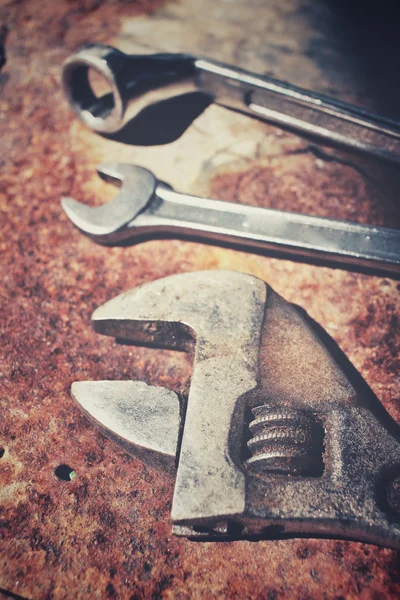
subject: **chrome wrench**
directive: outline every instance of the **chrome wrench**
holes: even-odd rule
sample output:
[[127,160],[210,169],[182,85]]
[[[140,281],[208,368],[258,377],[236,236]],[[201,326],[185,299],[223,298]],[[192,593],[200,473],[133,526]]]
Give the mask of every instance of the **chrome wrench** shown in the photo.
[[[68,58],[64,65],[62,79],[65,93],[76,113],[89,128],[102,133],[112,133],[117,131],[149,105],[187,92],[198,91],[204,92],[212,102],[315,138],[329,145],[338,146],[400,164],[400,126],[397,122],[378,116],[358,107],[314,93],[268,77],[255,74],[229,65],[187,54],[127,55],[112,47],[94,44],[84,48]],[[109,84],[111,91],[98,98],[91,87],[88,75],[89,69],[97,71]]]
[[161,234],[197,237],[212,240],[229,242],[240,246],[257,247],[287,258],[357,270],[366,270],[371,273],[398,276],[400,272],[400,231],[392,229],[329,219],[196,197],[175,192],[146,169],[140,167],[115,163],[99,167],[98,172],[105,179],[122,186],[120,192],[110,203],[94,208],[83,204],[71,198],[62,198],[62,205],[69,218],[80,230],[100,243],[111,244],[125,240]]

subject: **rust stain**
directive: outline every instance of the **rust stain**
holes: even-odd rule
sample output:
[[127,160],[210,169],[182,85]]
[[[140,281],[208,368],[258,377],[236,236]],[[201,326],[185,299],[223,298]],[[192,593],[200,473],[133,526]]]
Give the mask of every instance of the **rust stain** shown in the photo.
[[233,172],[227,172],[220,168],[211,173],[210,192],[216,197],[225,200],[308,214],[315,214],[319,216],[391,227],[400,227],[400,217],[397,205],[390,198],[383,186],[384,171],[380,165],[364,164],[357,158],[345,159],[343,154],[336,150],[337,160],[334,160],[335,152],[331,150],[327,154],[322,151],[316,156],[314,146],[305,146],[285,155],[285,161],[280,157],[261,160],[251,167]]
[[[364,544],[322,540],[305,540],[221,543],[193,543],[171,537],[169,515],[174,481],[131,458],[99,434],[75,407],[69,395],[71,381],[89,379],[142,379],[179,389],[190,375],[190,358],[183,354],[114,345],[113,341],[94,334],[89,324],[92,311],[107,299],[142,282],[177,272],[211,268],[231,268],[250,272],[268,281],[278,293],[304,307],[337,341],[393,415],[400,419],[400,393],[394,378],[398,364],[399,327],[399,285],[392,281],[277,260],[189,242],[151,241],[132,248],[101,248],[72,228],[59,208],[60,195],[78,196],[88,202],[97,184],[91,165],[79,158],[87,151],[83,140],[70,147],[69,133],[73,117],[61,97],[58,68],[71,49],[88,40],[109,41],[125,16],[153,11],[161,2],[43,1],[13,1],[0,7],[0,18],[8,28],[7,63],[0,77],[0,111],[2,115],[2,155],[0,161],[0,206],[2,213],[1,369],[0,478],[0,588],[29,599],[110,598],[269,598],[396,598],[400,593],[398,553]],[[354,169],[329,162],[322,168],[313,154],[297,155],[278,164],[263,164],[235,173],[219,173],[211,178],[211,193],[225,199],[265,205],[265,198],[282,208],[342,218],[360,217],[371,222],[393,224],[393,213]],[[73,479],[58,479],[55,469],[64,463],[77,474]]]

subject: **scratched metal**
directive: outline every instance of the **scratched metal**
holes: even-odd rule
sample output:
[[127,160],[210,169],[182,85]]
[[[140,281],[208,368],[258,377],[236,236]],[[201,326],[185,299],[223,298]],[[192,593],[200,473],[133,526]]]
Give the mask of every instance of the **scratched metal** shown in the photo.
[[[95,308],[116,295],[141,283],[174,273],[212,268],[227,268],[251,273],[267,281],[283,297],[302,306],[339,344],[392,415],[400,421],[399,346],[399,282],[375,278],[177,240],[152,241],[128,248],[101,248],[72,228],[60,209],[59,196],[69,194],[91,204],[113,198],[114,190],[98,180],[94,166],[107,159],[142,164],[181,191],[252,204],[389,226],[399,225],[399,215],[391,198],[393,173],[382,178],[377,168],[351,163],[348,158],[316,149],[300,138],[213,106],[208,108],[182,137],[166,146],[140,147],[107,140],[88,131],[74,119],[62,97],[59,82],[59,65],[79,44],[94,40],[119,46],[123,51],[189,50],[354,101],[376,102],[378,86],[366,84],[352,69],[351,48],[343,44],[331,13],[333,4],[303,0],[238,1],[227,3],[220,0],[127,3],[115,1],[56,2],[28,0],[0,5],[0,20],[10,29],[6,39],[7,63],[0,73],[0,103],[2,150],[0,161],[0,191],[2,234],[1,388],[0,529],[0,587],[24,598],[243,598],[394,598],[400,595],[400,575],[397,552],[364,544],[324,540],[300,540],[201,544],[171,538],[169,519],[173,480],[130,457],[100,435],[75,407],[69,395],[71,381],[103,379],[142,379],[178,390],[186,386],[191,367],[185,355],[118,345],[92,332],[89,319]],[[59,480],[53,471],[63,463],[77,474],[71,481]]]

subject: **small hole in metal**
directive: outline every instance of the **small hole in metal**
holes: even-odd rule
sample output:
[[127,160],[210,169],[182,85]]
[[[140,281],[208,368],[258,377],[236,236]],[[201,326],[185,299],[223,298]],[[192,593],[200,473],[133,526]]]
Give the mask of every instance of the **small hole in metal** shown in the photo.
[[68,465],[62,464],[56,468],[54,472],[58,479],[65,481],[71,481],[76,475],[75,471],[70,467]]
[[5,452],[5,449],[4,448],[0,446],[0,458],[2,458]]

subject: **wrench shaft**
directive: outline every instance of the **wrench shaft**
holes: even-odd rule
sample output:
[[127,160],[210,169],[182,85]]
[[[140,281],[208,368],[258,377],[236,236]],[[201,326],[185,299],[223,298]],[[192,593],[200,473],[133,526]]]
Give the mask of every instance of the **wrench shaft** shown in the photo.
[[[81,50],[66,61],[63,71],[63,85],[70,103],[81,119],[91,128],[97,131],[109,133],[120,130],[126,122],[138,115],[143,109],[159,101],[181,95],[185,92],[199,90],[206,94],[211,101],[234,110],[251,115],[317,140],[327,145],[338,146],[396,164],[400,164],[400,124],[360,108],[272,78],[243,70],[234,66],[195,56],[182,54],[157,54],[145,56],[127,55],[111,47],[92,45]],[[88,76],[88,69],[97,70],[109,83],[111,92],[99,98],[93,91]]]
[[195,62],[198,86],[211,94],[217,104],[255,116],[276,124],[321,140],[330,145],[337,145],[393,162],[400,163],[400,129],[398,123],[371,113],[361,108],[345,103],[263,76],[256,75],[237,68],[211,61],[199,59]]
[[126,235],[133,234],[132,228],[143,233],[158,231],[168,233],[193,236],[271,250],[289,258],[306,257],[322,264],[366,269],[375,273],[394,275],[400,273],[400,232],[392,229],[329,219],[270,209],[247,206],[176,193],[163,185],[159,185],[156,192],[156,200],[151,202],[146,210],[127,226]]

